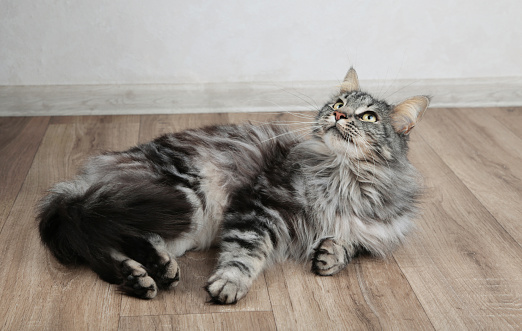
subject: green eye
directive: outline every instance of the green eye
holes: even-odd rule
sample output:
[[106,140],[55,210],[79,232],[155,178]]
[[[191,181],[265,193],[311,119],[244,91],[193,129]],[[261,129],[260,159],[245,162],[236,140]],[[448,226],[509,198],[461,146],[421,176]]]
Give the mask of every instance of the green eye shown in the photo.
[[360,117],[362,121],[369,122],[376,122],[377,120],[377,119],[376,115],[372,112],[367,112],[363,114],[362,113],[361,117]]
[[341,101],[336,102],[333,106],[333,109],[336,110],[342,107],[343,105],[344,107],[344,103]]

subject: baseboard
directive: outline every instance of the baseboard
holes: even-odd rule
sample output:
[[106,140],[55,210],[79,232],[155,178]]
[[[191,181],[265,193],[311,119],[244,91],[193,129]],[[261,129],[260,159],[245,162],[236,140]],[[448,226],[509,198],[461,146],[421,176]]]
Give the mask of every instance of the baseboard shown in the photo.
[[[296,82],[256,83],[220,83],[164,85],[95,85],[73,86],[0,86],[0,116],[96,115],[141,114],[213,113],[218,112],[270,112],[299,111],[316,109],[326,101],[336,91],[338,82]],[[496,78],[417,80],[403,80],[394,82],[372,81],[361,81],[361,86],[367,91],[392,103],[397,102],[410,96],[422,94],[433,96],[431,107],[511,107],[522,106],[522,77]]]

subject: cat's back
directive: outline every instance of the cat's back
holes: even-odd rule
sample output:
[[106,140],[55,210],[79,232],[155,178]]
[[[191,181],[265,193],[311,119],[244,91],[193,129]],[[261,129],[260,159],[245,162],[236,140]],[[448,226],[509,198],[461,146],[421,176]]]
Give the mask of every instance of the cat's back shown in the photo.
[[285,126],[277,123],[258,125],[243,123],[245,124],[231,125],[211,126],[168,134],[158,138],[151,143],[161,147],[163,153],[168,154],[172,157],[176,156],[184,160],[183,164],[187,173],[195,170],[204,178],[212,178],[224,185],[243,185],[252,180],[262,172],[283,162],[293,147],[300,142],[299,138]]

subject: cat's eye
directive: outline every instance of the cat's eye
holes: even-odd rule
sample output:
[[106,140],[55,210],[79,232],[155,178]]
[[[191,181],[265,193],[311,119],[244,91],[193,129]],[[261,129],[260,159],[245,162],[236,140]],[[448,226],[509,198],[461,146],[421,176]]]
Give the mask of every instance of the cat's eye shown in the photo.
[[361,120],[367,122],[375,122],[377,121],[377,117],[375,113],[371,112],[364,112],[360,117]]
[[334,104],[332,108],[335,110],[336,110],[342,107],[343,105],[344,107],[344,102],[343,102],[340,100],[338,101]]

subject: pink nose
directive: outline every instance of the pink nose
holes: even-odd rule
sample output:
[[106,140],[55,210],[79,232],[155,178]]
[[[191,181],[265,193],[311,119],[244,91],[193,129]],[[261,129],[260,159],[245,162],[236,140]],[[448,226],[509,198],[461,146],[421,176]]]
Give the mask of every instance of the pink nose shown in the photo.
[[334,113],[333,113],[337,122],[339,120],[342,118],[345,118],[346,120],[347,116],[347,115],[343,113],[338,111],[334,111]]

